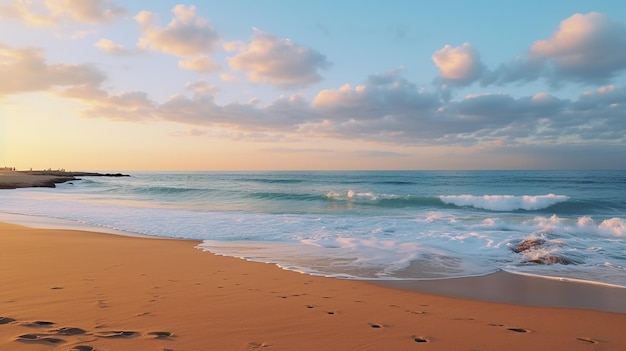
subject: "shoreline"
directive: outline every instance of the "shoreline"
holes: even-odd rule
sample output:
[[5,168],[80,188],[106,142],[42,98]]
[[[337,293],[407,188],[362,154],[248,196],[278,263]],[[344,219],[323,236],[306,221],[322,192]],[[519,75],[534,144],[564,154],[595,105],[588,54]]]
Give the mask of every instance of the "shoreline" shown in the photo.
[[535,307],[587,309],[591,310],[626,314],[626,288],[591,282],[575,281],[564,279],[527,275],[501,271],[481,276],[439,279],[435,280],[395,280],[383,281],[369,280],[370,283],[393,288],[456,298],[460,298],[497,303],[502,303]]
[[[399,279],[395,280],[375,279],[345,279],[312,275],[324,278],[364,282],[390,288],[449,297],[468,299],[479,301],[536,307],[573,308],[626,314],[626,288],[588,281],[581,281],[563,278],[547,277],[503,271],[498,271],[493,273],[477,276],[434,279]],[[151,236],[84,224],[73,221],[36,216],[0,213],[0,223],[9,223],[39,229],[54,229],[90,232],[148,239],[169,240],[178,240],[201,243],[202,241]],[[277,266],[281,270],[292,272],[292,270]],[[201,250],[210,256],[216,254]],[[588,296],[597,297],[589,300]],[[253,261],[242,259],[248,263]]]

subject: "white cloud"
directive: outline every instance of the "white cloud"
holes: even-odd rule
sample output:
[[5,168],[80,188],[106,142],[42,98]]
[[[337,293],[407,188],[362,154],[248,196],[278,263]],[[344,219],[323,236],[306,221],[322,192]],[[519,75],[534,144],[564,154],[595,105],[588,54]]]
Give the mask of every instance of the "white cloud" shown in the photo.
[[328,68],[330,63],[325,56],[310,48],[297,44],[291,40],[277,37],[259,30],[255,29],[250,43],[245,46],[239,46],[239,52],[228,60],[231,67],[235,70],[246,72],[248,79],[253,82],[262,82],[284,88],[308,86],[321,80],[319,70]]
[[555,80],[568,80],[588,82],[603,82],[612,77],[615,73],[626,69],[626,26],[609,18],[605,14],[595,13],[576,14],[562,21],[558,31],[549,38],[535,42],[530,49],[530,56],[548,61],[553,65]]
[[437,51],[432,56],[432,60],[438,68],[440,73],[439,80],[445,83],[450,83],[458,85],[466,85],[471,83],[478,79],[483,72],[484,67],[481,62],[479,53],[470,43],[464,43],[463,45],[455,47],[448,45]]
[[218,91],[219,90],[217,87],[210,84],[203,80],[199,80],[201,81],[191,82],[186,84],[186,89],[193,91],[197,93],[214,93]]
[[0,43],[0,89],[0,96],[36,91],[46,91],[55,88],[68,88],[82,85],[97,86],[105,80],[104,75],[94,67],[86,64],[65,64],[61,63],[53,64],[47,63],[41,50],[30,48],[14,48]]
[[106,94],[85,100],[89,102],[87,109],[83,110],[83,115],[90,117],[107,118],[107,119],[125,121],[139,121],[157,119],[155,112],[157,104],[150,99],[146,93],[142,92],[124,92],[117,94]]
[[205,56],[198,56],[188,59],[180,60],[178,64],[180,68],[193,71],[200,73],[205,73],[217,70],[220,68],[220,65],[212,61],[209,57]]
[[102,38],[97,42],[93,45],[98,48],[103,52],[107,54],[116,55],[126,55],[131,53],[129,51],[121,45],[117,44],[110,39]]
[[621,72],[626,71],[626,26],[600,13],[590,13],[586,14],[575,14],[562,21],[558,30],[549,38],[535,42],[524,55],[520,55],[510,62],[502,65],[497,69],[484,75],[481,82],[483,85],[533,81],[542,78],[546,79],[552,86],[558,86],[565,81],[590,84],[605,84]]
[[174,17],[166,28],[157,27],[157,16],[151,12],[143,11],[138,14],[134,18],[141,26],[142,37],[138,40],[138,47],[145,49],[150,49],[181,57],[191,57],[202,54],[213,53],[219,40],[219,36],[211,23],[206,19],[197,16],[195,6],[176,5],[172,10]]
[[65,22],[71,22],[87,24],[97,24],[111,22],[126,15],[126,9],[116,5],[110,0],[56,0],[34,1],[14,0],[6,4],[0,4],[0,18],[6,18],[18,20],[28,25],[37,26],[53,26],[61,24]]

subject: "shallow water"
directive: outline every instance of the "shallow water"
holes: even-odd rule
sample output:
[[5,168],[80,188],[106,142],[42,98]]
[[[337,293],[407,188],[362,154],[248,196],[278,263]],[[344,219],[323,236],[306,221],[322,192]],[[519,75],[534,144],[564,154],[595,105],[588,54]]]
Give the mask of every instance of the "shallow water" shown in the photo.
[[[369,172],[212,172],[134,173],[132,177],[116,178],[87,177],[80,181],[63,184],[54,189],[19,189],[0,192],[0,212],[65,219],[99,227],[154,236],[205,240],[201,248],[215,253],[277,264],[288,269],[327,276],[373,279],[429,279],[481,275],[500,270],[591,281],[626,286],[626,171],[373,171]],[[545,243],[526,252],[514,253],[511,247],[527,238],[541,238]],[[533,262],[548,256],[566,258],[575,264],[540,265]]]

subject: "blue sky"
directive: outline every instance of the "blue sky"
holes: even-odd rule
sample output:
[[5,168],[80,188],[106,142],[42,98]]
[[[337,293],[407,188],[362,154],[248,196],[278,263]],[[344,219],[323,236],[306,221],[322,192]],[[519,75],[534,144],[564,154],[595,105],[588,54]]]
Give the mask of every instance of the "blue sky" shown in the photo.
[[0,0],[0,164],[19,168],[120,169],[544,169],[626,168],[626,4],[618,1],[537,1],[515,2],[491,1],[322,1],[306,2],[280,1],[126,2],[110,0]]

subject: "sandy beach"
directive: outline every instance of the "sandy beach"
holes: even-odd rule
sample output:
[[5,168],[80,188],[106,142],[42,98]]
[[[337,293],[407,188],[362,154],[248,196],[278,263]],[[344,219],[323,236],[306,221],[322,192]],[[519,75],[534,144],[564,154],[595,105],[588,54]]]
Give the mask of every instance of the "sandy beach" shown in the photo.
[[[569,350],[621,350],[626,348],[626,336],[623,332],[626,314],[571,308],[533,307],[446,297],[363,282],[316,277],[283,270],[273,265],[214,255],[195,249],[195,241],[142,238],[60,229],[35,229],[12,224],[0,224],[0,284],[0,350],[236,350],[257,349],[280,350],[419,350],[517,350],[540,349]],[[545,280],[533,279],[537,285]],[[569,293],[576,294],[576,289],[569,289]]]

